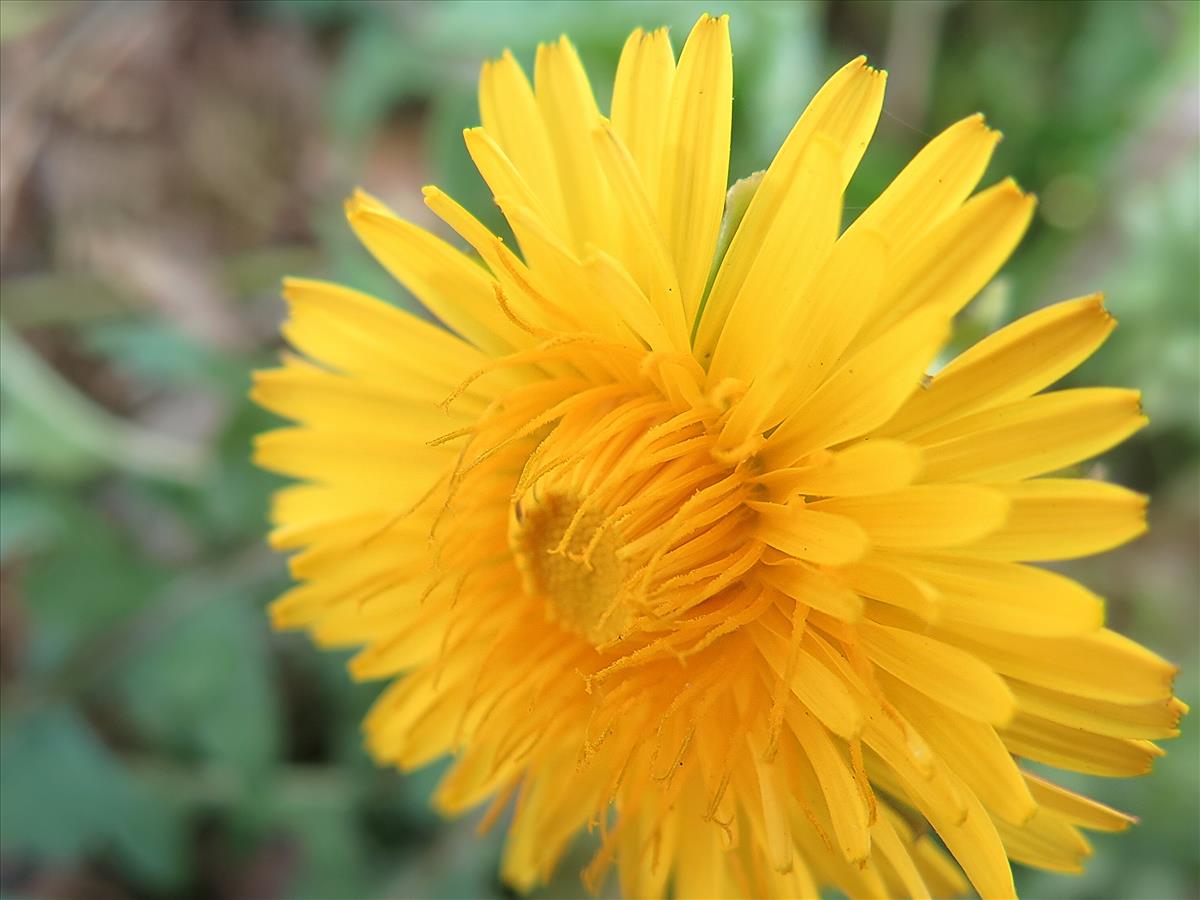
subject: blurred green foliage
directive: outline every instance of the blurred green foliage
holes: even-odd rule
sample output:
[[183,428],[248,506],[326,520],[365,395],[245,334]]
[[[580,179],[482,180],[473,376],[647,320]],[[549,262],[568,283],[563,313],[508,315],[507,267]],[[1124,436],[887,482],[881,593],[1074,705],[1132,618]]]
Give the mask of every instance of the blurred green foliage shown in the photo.
[[[88,290],[50,254],[33,252],[23,271],[6,270],[0,414],[3,703],[0,738],[0,887],[7,896],[503,897],[496,875],[500,836],[474,837],[472,822],[440,823],[426,807],[437,769],[405,777],[375,768],[359,748],[358,723],[377,688],[348,682],[342,655],[313,652],[302,637],[270,634],[262,607],[286,585],[285,566],[261,544],[272,479],[248,464],[249,441],[272,422],[247,402],[248,372],[275,357],[273,281],[287,270],[276,262],[220,299],[249,340],[211,341],[167,311],[98,282]],[[1110,620],[1183,666],[1180,694],[1197,703],[1197,518],[1200,362],[1197,4],[1187,2],[845,2],[841,3],[541,2],[344,3],[337,0],[262,0],[246,6],[207,5],[229,34],[278,32],[310,49],[314,139],[333,163],[311,191],[300,221],[234,250],[249,254],[268,244],[298,248],[286,265],[323,273],[406,305],[412,302],[356,245],[341,216],[341,199],[356,182],[419,214],[418,184],[435,181],[498,230],[504,227],[461,143],[461,128],[477,123],[473,91],[480,61],[508,46],[528,66],[537,43],[567,32],[577,43],[603,107],[624,36],[634,27],[670,25],[677,47],[700,11],[731,12],[736,65],[733,179],[763,168],[822,78],[860,51],[892,70],[888,110],[846,201],[849,217],[867,204],[929,135],[977,109],[1007,133],[987,180],[1011,173],[1042,197],[1041,212],[1017,257],[963,318],[960,344],[1052,300],[1102,289],[1123,327],[1075,380],[1141,387],[1153,424],[1103,462],[1113,478],[1154,494],[1151,536],[1077,570],[1110,598]],[[1097,856],[1082,878],[1019,871],[1025,896],[1180,898],[1199,894],[1197,728],[1189,721],[1152,778],[1133,783],[1071,782],[1144,818],[1129,834],[1097,839]],[[5,51],[58,16],[96,16],[88,4],[21,4],[7,1],[0,36]],[[546,896],[582,896],[576,866],[568,860]],[[400,193],[390,172],[402,165],[391,149],[416,143]]]

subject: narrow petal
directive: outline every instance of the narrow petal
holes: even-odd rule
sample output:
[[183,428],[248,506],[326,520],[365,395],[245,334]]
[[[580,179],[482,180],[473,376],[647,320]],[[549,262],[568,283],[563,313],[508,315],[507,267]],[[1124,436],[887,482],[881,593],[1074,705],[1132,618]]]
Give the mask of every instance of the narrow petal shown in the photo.
[[896,679],[884,676],[887,695],[945,763],[956,773],[990,810],[1007,821],[1019,824],[1029,819],[1037,809],[1037,805],[1012,757],[991,725],[957,714]]
[[1071,637],[1034,637],[973,628],[968,631],[939,629],[939,637],[965,649],[1002,674],[1051,689],[1082,697],[1120,704],[1138,704],[1170,699],[1176,668],[1151,651],[1108,629]]
[[388,271],[410,290],[431,312],[478,348],[492,354],[508,353],[525,342],[497,305],[488,273],[450,245],[420,228],[396,217],[380,203],[360,192],[348,203],[347,212],[350,223],[363,243]]
[[966,553],[993,558],[1038,561],[1067,559],[1099,553],[1123,544],[1146,532],[1146,496],[1118,486],[1094,480],[1046,478],[991,486],[1010,500],[1009,517],[999,529],[964,549]]
[[824,575],[811,567],[800,565],[761,566],[759,574],[763,581],[799,602],[846,622],[855,622],[861,617],[863,606],[862,598],[847,586]]
[[976,413],[917,439],[924,448],[922,481],[1009,481],[1041,475],[1094,457],[1128,437],[1147,423],[1137,391],[1109,388],[1079,388],[1040,395],[997,408]]
[[896,441],[884,440],[867,440],[852,445],[835,453],[829,453],[812,465],[774,470],[759,478],[759,482],[767,486],[778,503],[800,494],[811,496],[852,496],[885,492],[909,485],[917,476],[921,463],[921,453],[916,447]]
[[1079,873],[1083,871],[1083,862],[1092,852],[1091,845],[1078,831],[1075,827],[1058,817],[1040,810],[1028,821],[1018,827],[1002,821],[997,823],[999,833],[1011,860],[1051,871],[1070,873]]
[[787,467],[811,451],[839,443],[869,431],[888,419],[917,386],[922,371],[944,341],[949,331],[948,320],[936,309],[927,309],[908,318],[889,333],[845,361],[809,399],[793,410],[768,440],[761,455],[769,467]]
[[823,264],[836,239],[840,225],[841,193],[837,178],[837,146],[825,136],[817,135],[809,144],[789,182],[789,197],[782,205],[762,247],[731,306],[708,367],[712,383],[731,376],[749,383],[760,370],[770,365],[775,354],[762,352],[764,346],[773,348],[779,339],[779,325],[791,317],[791,308],[807,302],[806,288]]
[[1021,711],[1000,733],[1005,743],[1014,754],[1052,766],[1088,774],[1111,777],[1129,777],[1149,773],[1155,759],[1163,755],[1163,751],[1151,742],[1110,737],[1059,724]]
[[650,300],[664,329],[670,334],[673,346],[679,350],[686,350],[689,340],[687,320],[679,301],[680,291],[676,270],[636,164],[612,128],[601,125],[593,134],[598,159],[627,226],[624,258],[628,270]]
[[851,768],[826,731],[818,722],[805,714],[794,718],[793,726],[801,747],[811,763],[824,796],[840,851],[848,862],[861,863],[869,858],[871,851],[871,840],[869,826],[869,811]]
[[1098,348],[1115,327],[1115,321],[1104,308],[1099,294],[1053,305],[1023,317],[996,332],[959,355],[936,374],[926,390],[915,393],[892,420],[877,432],[880,436],[908,436],[981,409],[998,406],[1033,395],[1071,371]]
[[439,402],[456,383],[488,359],[474,347],[446,331],[378,299],[335,284],[307,279],[288,278],[284,282],[284,296],[289,306],[289,317],[283,326],[284,334],[295,348],[316,361],[350,375],[376,378],[391,382],[403,377],[405,388],[417,398]]
[[334,431],[342,429],[353,430],[368,420],[384,435],[422,440],[430,440],[470,423],[471,419],[462,407],[447,411],[437,404],[446,397],[446,389],[427,388],[424,393],[401,383],[370,382],[362,378],[347,378],[310,365],[293,366],[255,374],[251,398],[263,407],[295,421]]
[[873,553],[868,559],[839,569],[838,576],[859,593],[874,600],[909,612],[925,623],[938,620],[941,615],[941,597],[937,590],[929,583],[913,575],[906,566],[889,565],[885,558]]
[[858,524],[851,519],[805,508],[803,505],[753,504],[760,511],[759,537],[768,544],[797,558],[825,565],[845,565],[863,557],[869,545],[867,535]]
[[506,50],[499,59],[484,63],[480,79],[479,102],[483,129],[491,135],[528,184],[555,231],[566,234],[568,221],[551,143],[527,77],[511,53]]
[[873,544],[893,548],[925,548],[948,547],[970,544],[1001,527],[1007,515],[1009,503],[1002,493],[983,486],[969,485],[916,485],[888,493],[821,500],[811,504],[810,508],[853,518],[864,529]]
[[1011,679],[1010,683],[1021,709],[1038,716],[1071,727],[1113,737],[1146,740],[1168,739],[1178,735],[1178,727],[1183,711],[1179,702],[1172,699],[1128,705],[1081,697]]
[[609,251],[614,249],[617,238],[612,200],[595,154],[591,135],[601,119],[586,73],[572,44],[563,36],[557,42],[539,45],[535,65],[535,95],[553,150],[562,191],[569,210],[568,223],[572,229],[574,250],[581,253],[590,242]]
[[688,322],[693,321],[712,266],[728,182],[732,105],[732,59],[727,16],[714,18],[704,14],[694,27],[682,51],[673,84],[664,140],[658,208],[661,222],[678,274],[682,305]]
[[952,125],[930,141],[850,227],[848,234],[869,228],[888,234],[897,253],[905,253],[932,227],[957,210],[979,182],[1001,135],[987,127],[981,114],[975,114]]
[[664,134],[668,119],[675,71],[675,60],[667,29],[662,28],[648,33],[639,28],[632,33],[626,42],[617,67],[610,116],[613,128],[629,151],[641,175],[641,180],[649,197],[657,199],[663,160]]
[[422,496],[445,471],[450,460],[446,448],[429,448],[411,437],[390,438],[377,434],[317,431],[306,428],[287,428],[264,433],[256,437],[254,458],[257,465],[283,474],[324,484],[364,489],[374,488],[396,508],[402,510]]
[[813,99],[794,127],[765,174],[731,242],[704,306],[695,343],[697,359],[706,360],[711,357],[730,309],[777,219],[789,193],[792,174],[814,136],[821,132],[841,148],[839,195],[849,181],[874,131],[882,105],[885,81],[885,74],[869,68],[864,57],[859,57],[834,74]]
[[947,555],[939,556],[897,556],[879,558],[881,563],[931,585],[938,594],[942,620],[947,624],[967,628],[975,626],[1004,632],[1050,637],[1086,634],[1101,626],[1104,620],[1103,600],[1070,578],[1048,570],[1009,562]]
[[862,640],[873,662],[922,693],[966,716],[991,724],[1002,724],[1011,720],[1016,710],[1014,697],[1004,681],[993,669],[970,654],[951,645],[926,636],[869,622],[862,622],[859,627]]
[[906,254],[897,258],[879,300],[878,314],[859,338],[860,344],[886,333],[911,312],[929,306],[936,306],[949,315],[955,315],[989,282],[1008,258],[1023,235],[1032,217],[1035,202],[1032,196],[1025,194],[1009,179],[981,192],[931,230]]
[[1110,832],[1125,831],[1130,824],[1136,824],[1136,818],[1054,784],[1032,773],[1023,773],[1030,790],[1038,804],[1067,821],[1089,829]]

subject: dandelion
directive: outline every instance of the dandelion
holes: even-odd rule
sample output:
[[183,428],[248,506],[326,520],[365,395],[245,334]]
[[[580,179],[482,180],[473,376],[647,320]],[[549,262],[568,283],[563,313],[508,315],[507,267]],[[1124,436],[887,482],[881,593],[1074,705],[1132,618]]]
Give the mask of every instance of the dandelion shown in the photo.
[[1173,666],[1103,626],[1103,601],[1078,583],[1033,563],[1097,554],[1144,531],[1144,497],[1102,482],[1058,474],[1114,445],[1145,424],[1136,392],[1111,388],[1047,389],[1097,349],[1115,325],[1096,295],[1065,301],[1017,320],[926,376],[957,312],[992,279],[1027,227],[1035,202],[1009,179],[973,194],[999,136],[974,115],[937,135],[846,230],[840,199],[878,121],[886,76],[855,59],[821,88],[764,174],[736,187],[726,209],[733,70],[726,19],[703,16],[676,61],[666,31],[634,32],[623,49],[608,117],[600,113],[577,55],[565,38],[538,48],[533,88],[509,53],[482,68],[481,127],[465,131],[466,145],[517,239],[510,247],[436,187],[425,189],[425,202],[471,249],[464,253],[359,192],[348,204],[349,223],[376,257],[445,328],[338,285],[290,279],[285,337],[300,354],[256,378],[255,399],[297,424],[259,437],[258,463],[302,481],[276,494],[272,538],[300,582],[271,608],[277,627],[308,629],[320,645],[362,647],[349,666],[355,679],[390,679],[365,722],[366,745],[377,760],[409,770],[451,753],[456,759],[433,799],[450,816],[487,804],[483,827],[512,810],[502,876],[521,891],[546,882],[568,842],[583,829],[599,833],[584,882],[596,889],[615,866],[625,895],[816,897],[824,885],[856,895],[916,897],[974,889],[988,898],[1013,895],[1010,861],[1075,872],[1091,849],[1080,829],[1123,830],[1133,819],[1027,771],[1026,761],[1109,777],[1146,773],[1186,708],[1172,696]]

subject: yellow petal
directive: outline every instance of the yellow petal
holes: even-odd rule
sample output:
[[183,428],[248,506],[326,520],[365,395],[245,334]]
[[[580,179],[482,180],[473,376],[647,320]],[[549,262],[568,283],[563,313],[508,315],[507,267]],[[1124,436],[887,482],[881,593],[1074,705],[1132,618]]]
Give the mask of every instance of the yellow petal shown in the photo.
[[439,398],[431,389],[426,397],[413,397],[415,392],[401,383],[381,383],[359,378],[346,378],[312,366],[302,368],[292,367],[254,373],[254,386],[250,395],[256,403],[278,414],[303,423],[331,430],[358,428],[363,421],[370,421],[382,434],[409,438],[415,441],[429,440],[468,424],[472,419],[462,414],[463,407],[448,411],[437,405],[449,391],[443,387]]
[[567,235],[567,218],[551,144],[531,87],[523,69],[507,49],[499,59],[483,64],[479,89],[479,103],[483,129],[490,134],[529,186],[555,231]]
[[832,672],[813,655],[811,646],[807,643],[798,657],[791,685],[793,694],[825,727],[844,740],[856,739],[863,730],[863,714],[854,697],[847,688],[845,681]]
[[987,487],[974,485],[915,485],[887,493],[849,497],[839,497],[816,501],[809,508],[852,518],[864,529],[873,544],[891,548],[926,548],[949,547],[969,544],[994,531],[1004,523],[1009,504],[1004,495]]
[[846,360],[821,387],[789,415],[767,441],[760,455],[769,468],[783,468],[793,464],[807,453],[859,436],[886,421],[917,386],[924,367],[948,335],[948,320],[937,310],[929,309],[909,317],[885,336]]
[[1012,722],[1000,730],[1001,737],[1013,753],[1048,765],[1094,775],[1117,777],[1137,776],[1149,772],[1156,758],[1165,752],[1148,741],[1114,738],[1067,726],[1020,711]]
[[976,626],[1004,632],[1051,637],[1090,633],[1103,624],[1104,608],[1102,599],[1073,580],[1055,572],[1009,562],[954,556],[907,556],[891,555],[879,561],[932,586],[939,596],[941,619],[948,625],[965,629]]
[[927,389],[915,393],[891,421],[878,430],[880,436],[912,435],[951,419],[1033,395],[1071,371],[1099,347],[1115,326],[1115,321],[1104,308],[1099,294],[1052,305],[1023,317],[987,337],[955,358],[935,375]]
[[270,520],[275,525],[297,525],[333,517],[346,517],[360,514],[367,510],[384,511],[380,498],[370,493],[360,495],[316,485],[293,484],[279,490],[271,497]]
[[702,313],[694,347],[697,358],[705,361],[711,357],[730,309],[755,261],[790,192],[792,174],[814,136],[821,132],[841,147],[839,195],[856,167],[874,130],[882,104],[885,75],[866,66],[865,57],[858,57],[831,77],[813,99],[790,133],[759,185],[722,261]]
[[1019,826],[1009,824],[1002,821],[997,823],[999,833],[1011,860],[1046,870],[1067,873],[1078,873],[1083,871],[1083,861],[1093,852],[1089,843],[1072,825],[1040,809],[1029,821]]
[[920,733],[947,766],[952,769],[991,811],[1007,821],[1019,824],[1029,819],[1036,811],[1037,805],[1011,756],[991,725],[957,714],[896,679],[884,675],[881,682],[887,696]]
[[663,158],[664,134],[667,122],[675,73],[675,60],[667,29],[662,28],[648,33],[639,28],[634,31],[627,40],[619,61],[615,78],[610,118],[614,130],[628,149],[640,174],[647,196],[657,199]]
[[906,486],[914,480],[920,468],[921,452],[911,445],[889,440],[865,440],[834,453],[829,453],[813,464],[802,467],[778,469],[761,476],[758,480],[770,490],[773,499],[782,502],[799,494],[811,496],[852,496],[885,492]]
[[390,438],[377,434],[317,431],[306,428],[288,428],[264,433],[256,437],[254,458],[257,465],[293,477],[355,489],[373,489],[398,511],[403,511],[427,492],[453,459],[443,448],[430,448],[409,438]]
[[858,626],[864,644],[873,662],[915,689],[966,716],[991,724],[1001,724],[1011,720],[1016,709],[1012,692],[992,668],[972,655],[944,642],[920,634],[865,621]]
[[[883,780],[885,789],[893,790],[917,808],[934,828],[981,896],[987,898],[1015,898],[1011,869],[994,821],[974,793],[952,772],[940,765],[933,768],[929,778],[904,767],[893,753],[884,757],[885,747],[872,745],[901,780],[893,789],[888,787],[885,772],[879,770],[871,778]],[[933,878],[935,882],[952,879],[952,873],[946,872],[939,878],[938,870],[930,870],[923,852],[918,860],[926,879]],[[868,741],[874,736],[868,731]]]
[[859,337],[859,345],[887,332],[911,312],[929,306],[937,307],[950,316],[957,313],[989,282],[1013,251],[1028,226],[1035,205],[1033,197],[1025,194],[1009,179],[978,194],[922,237],[907,254],[898,257],[879,299],[879,313]]
[[872,845],[878,849],[881,856],[894,873],[903,894],[916,900],[928,900],[931,894],[916,864],[910,838],[902,837],[897,824],[898,819],[888,809],[884,811],[871,826]]
[[841,621],[854,622],[861,617],[863,606],[862,598],[851,589],[810,567],[801,565],[760,566],[758,574],[763,581],[799,602],[826,613]]
[[[821,662],[824,657],[805,633],[805,645],[796,657],[790,685],[794,697],[831,732],[844,740],[853,740],[861,734],[864,722],[862,710],[847,686],[846,680]],[[761,656],[771,668],[776,676],[782,675],[788,652],[788,639],[765,627],[756,627],[749,630],[750,636],[757,646]]]
[[1176,701],[1169,699],[1140,704],[1121,704],[1071,695],[1010,678],[1010,683],[1021,709],[1031,714],[1068,726],[1112,737],[1148,740],[1171,738],[1177,735],[1182,709]]
[[535,94],[552,146],[576,252],[582,252],[589,242],[611,251],[615,244],[615,224],[612,200],[594,152],[591,134],[601,119],[586,73],[573,46],[564,36],[555,43],[539,45],[535,65]]
[[[489,131],[482,127],[465,129],[463,133],[464,142],[474,164],[496,199],[502,197],[531,209],[543,220],[549,220],[549,213],[531,186]],[[520,228],[514,224],[514,232],[527,255],[530,251],[524,245]],[[530,259],[531,264],[537,265],[536,257]]]
[[618,260],[600,251],[596,251],[586,261],[584,267],[590,283],[594,288],[598,297],[609,303],[624,322],[654,350],[668,352],[680,350],[679,337],[673,338],[668,332],[659,313],[646,295]]
[[628,269],[651,302],[663,329],[669,334],[674,348],[682,351],[687,350],[689,339],[686,319],[679,300],[680,288],[671,255],[656,221],[655,214],[631,156],[612,129],[602,125],[593,134],[598,159],[616,199],[629,233],[624,258]]
[[[531,263],[531,267],[521,272],[522,279],[528,285],[527,292],[540,298],[538,306],[551,322],[563,330],[590,333],[641,349],[617,311],[611,305],[589,296],[585,302],[573,302],[579,295],[578,285],[584,276],[582,264],[537,215],[527,207],[499,195],[495,201],[519,237],[523,254]],[[550,298],[565,298],[568,304],[556,303]]]
[[1112,832],[1123,831],[1136,822],[1136,818],[1059,786],[1031,773],[1023,773],[1030,790],[1038,804],[1066,821],[1089,829]]
[[488,273],[453,247],[422,229],[396,217],[380,204],[360,192],[348,204],[347,213],[350,223],[363,243],[388,271],[410,290],[431,312],[478,348],[492,354],[506,354],[522,344],[512,339],[516,330],[497,305]]
[[768,763],[756,756],[753,760],[759,784],[763,826],[766,836],[766,849],[769,863],[776,872],[787,872],[791,869],[794,844],[787,818],[787,792],[782,788],[778,762]]
[[284,281],[284,295],[289,307],[289,318],[282,329],[292,346],[320,363],[354,376],[373,377],[393,383],[400,382],[409,396],[439,403],[460,380],[483,364],[487,358],[475,348],[446,331],[382,301],[338,285],[313,280],[289,278]]
[[[773,363],[776,352],[763,353],[764,346],[790,353],[787,334],[780,335],[781,325],[790,321],[792,307],[808,304],[807,287],[819,270],[837,239],[841,215],[841,192],[837,176],[838,148],[829,138],[818,134],[810,142],[788,182],[788,194],[768,232],[757,256],[732,303],[708,367],[712,384],[731,376],[749,383],[760,371]],[[800,331],[788,326],[788,333]]]
[[732,60],[727,15],[715,18],[702,14],[685,43],[674,79],[664,138],[658,209],[663,231],[675,263],[685,315],[688,322],[694,319],[713,261],[728,182],[732,105]]
[[887,243],[881,235],[869,230],[861,230],[852,235],[844,235],[837,241],[824,266],[806,291],[802,302],[795,304],[779,328],[779,347],[776,351],[782,362],[780,376],[774,379],[761,379],[751,387],[752,392],[762,384],[774,391],[766,400],[770,410],[764,425],[773,427],[792,408],[808,396],[832,373],[870,314],[884,281],[889,251]]
[[796,736],[815,773],[828,808],[839,850],[848,862],[861,863],[870,857],[871,845],[868,808],[851,768],[826,731],[818,722],[806,715],[799,715],[790,720]]
[[908,567],[889,564],[886,559],[874,553],[869,559],[838,569],[838,577],[862,595],[877,601],[909,612],[925,623],[935,621],[941,616],[941,597],[937,590],[929,583],[915,576]]
[[881,230],[887,234],[897,252],[904,253],[931,227],[955,211],[969,195],[983,174],[1001,134],[986,127],[982,114],[975,114],[960,121],[941,132],[918,153],[884,191],[851,226],[848,233],[866,229]]
[[1043,394],[993,409],[975,413],[917,439],[924,449],[923,481],[1009,481],[1041,475],[1096,456],[1144,426],[1148,420],[1141,412],[1139,392],[1112,388],[1081,388]]
[[958,896],[967,892],[968,885],[960,868],[952,860],[940,844],[927,836],[923,836],[914,843],[914,860],[921,874],[935,897]]
[[1118,486],[1094,480],[1046,478],[991,486],[1010,500],[1009,516],[1001,528],[969,546],[963,552],[992,558],[1042,561],[1068,559],[1102,552],[1130,541],[1146,531],[1145,512],[1147,497]]
[[827,565],[844,565],[855,561],[864,555],[869,545],[866,534],[858,524],[848,518],[815,511],[798,504],[783,505],[753,503],[753,507],[760,512],[759,537],[768,544],[796,558]]
[[964,631],[939,629],[939,637],[967,650],[1004,675],[1065,693],[1113,703],[1138,704],[1170,699],[1177,669],[1151,651],[1108,629],[1071,637],[1038,637],[972,628]]

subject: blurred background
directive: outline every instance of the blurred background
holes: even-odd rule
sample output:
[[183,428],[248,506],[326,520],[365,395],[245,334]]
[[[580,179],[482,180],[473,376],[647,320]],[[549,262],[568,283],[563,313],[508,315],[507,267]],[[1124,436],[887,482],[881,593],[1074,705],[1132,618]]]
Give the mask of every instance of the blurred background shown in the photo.
[[[476,839],[472,822],[442,823],[426,807],[438,768],[408,777],[376,769],[361,751],[357,723],[378,687],[349,683],[341,656],[314,651],[303,636],[271,634],[262,609],[287,584],[284,563],[263,545],[266,501],[276,482],[248,464],[249,438],[273,423],[246,400],[250,370],[271,365],[278,350],[279,280],[286,273],[332,277],[406,306],[413,301],[357,247],[340,213],[343,197],[361,184],[409,217],[432,225],[418,188],[434,181],[497,228],[497,215],[461,144],[461,128],[478,122],[473,90],[481,60],[509,46],[528,66],[536,43],[567,31],[577,43],[605,108],[619,49],[632,27],[670,25],[677,49],[700,11],[731,12],[736,65],[733,179],[764,167],[821,80],[860,51],[891,72],[885,116],[846,201],[852,217],[935,131],[978,109],[1006,134],[986,181],[1011,173],[1042,198],[1037,219],[1016,258],[964,315],[961,344],[1050,301],[1103,289],[1122,328],[1072,382],[1141,387],[1152,424],[1092,470],[1153,495],[1150,535],[1118,552],[1073,568],[1110,600],[1110,622],[1183,666],[1178,693],[1196,705],[1200,359],[1198,120],[1200,116],[1200,5],[1193,2],[510,3],[506,2],[72,2],[0,0],[0,450],[0,579],[0,896],[16,898],[239,898],[506,897],[496,873],[500,836]],[[1189,720],[1152,777],[1135,782],[1065,779],[1145,820],[1126,835],[1097,837],[1097,855],[1081,878],[1017,871],[1026,898],[1198,897],[1198,722]],[[578,848],[544,896],[580,897]]]

